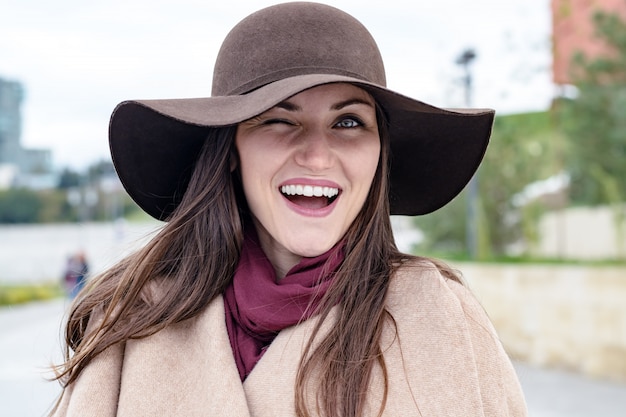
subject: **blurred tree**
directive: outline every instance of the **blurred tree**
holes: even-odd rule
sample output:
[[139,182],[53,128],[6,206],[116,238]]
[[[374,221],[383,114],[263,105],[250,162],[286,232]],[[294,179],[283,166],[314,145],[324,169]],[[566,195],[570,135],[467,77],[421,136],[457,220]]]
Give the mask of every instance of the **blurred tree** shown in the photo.
[[17,223],[42,223],[76,221],[76,213],[69,204],[63,191],[57,190],[51,190],[39,191],[22,188],[7,190],[0,192],[0,223],[10,224]]
[[87,168],[85,172],[78,172],[66,167],[62,172],[61,177],[56,189],[45,190],[15,189],[0,191],[0,223],[41,223],[85,221],[108,221],[115,220],[119,215],[130,216],[140,218],[141,210],[122,189],[107,189],[104,183],[106,179],[116,176],[112,163],[107,161],[101,161]]
[[[541,211],[541,202],[537,200],[526,201],[522,204],[514,197],[523,193],[528,185],[555,175],[562,169],[558,156],[560,140],[558,133],[554,131],[550,114],[546,112],[537,112],[496,117],[490,145],[479,170],[478,239],[478,260],[506,255],[511,246],[520,242],[530,245],[538,238],[537,224]],[[467,189],[452,202],[435,213],[415,218],[415,225],[425,233],[425,239],[421,249],[427,251],[444,252],[448,254],[467,254],[465,237],[466,229],[465,203]]]
[[503,255],[511,245],[521,242],[531,244],[538,238],[537,225],[542,203],[535,199],[515,198],[522,195],[528,185],[558,174],[562,168],[559,158],[559,146],[561,142],[558,133],[553,129],[551,117],[548,112],[513,115],[496,119],[490,146],[480,170],[481,179],[480,190],[484,215],[487,219],[490,247],[492,254]]
[[88,177],[90,181],[97,181],[102,178],[111,175],[115,176],[116,175],[114,167],[112,162],[107,160],[102,160],[90,166],[88,169],[87,177]]
[[38,192],[38,197],[41,203],[36,220],[41,223],[73,222],[77,220],[77,212],[70,204],[64,191],[60,190],[48,190]]
[[38,221],[38,216],[42,203],[36,191],[20,188],[0,191],[0,223],[33,223]]
[[556,107],[560,123],[569,140],[566,162],[571,178],[570,197],[573,203],[588,205],[613,204],[624,201],[626,197],[626,22],[617,15],[604,12],[599,12],[594,15],[594,20],[597,36],[605,42],[609,53],[591,59],[580,53],[574,57],[572,75],[579,93],[575,99],[562,99]]
[[418,251],[440,252],[457,255],[465,252],[467,243],[466,238],[466,193],[465,191],[447,205],[441,209],[425,216],[414,217],[413,223],[424,233],[424,239],[418,246]]
[[59,181],[57,188],[65,190],[69,189],[73,187],[77,187],[81,184],[82,180],[82,175],[76,171],[69,168],[64,168],[61,173]]

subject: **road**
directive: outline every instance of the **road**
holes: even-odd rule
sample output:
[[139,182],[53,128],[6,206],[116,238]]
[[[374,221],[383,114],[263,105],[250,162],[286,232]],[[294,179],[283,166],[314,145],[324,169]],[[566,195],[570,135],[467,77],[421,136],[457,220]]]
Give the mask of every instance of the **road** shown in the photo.
[[[61,357],[60,341],[61,327],[67,301],[56,300],[51,302],[37,303],[0,309],[0,417],[43,417],[60,391],[57,383],[45,381],[45,377],[52,374],[45,369],[51,363],[58,362]],[[561,371],[539,369],[517,362],[516,367],[526,396],[531,417],[626,417],[626,385],[600,381]]]

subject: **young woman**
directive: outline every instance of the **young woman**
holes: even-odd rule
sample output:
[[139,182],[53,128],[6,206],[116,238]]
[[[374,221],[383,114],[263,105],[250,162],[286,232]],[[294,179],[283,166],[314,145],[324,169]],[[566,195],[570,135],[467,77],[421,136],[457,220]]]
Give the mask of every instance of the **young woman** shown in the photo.
[[484,311],[452,271],[439,262],[397,252],[388,216],[426,214],[446,204],[466,185],[479,164],[489,139],[493,110],[450,111],[431,106],[387,90],[382,60],[373,38],[357,20],[333,7],[312,3],[286,3],[261,10],[240,22],[225,39],[215,66],[212,98],[121,102],[113,114],[110,127],[111,151],[119,176],[130,195],[149,214],[167,222],[153,241],[89,284],[73,305],[66,331],[67,361],[57,369],[65,389],[53,414],[59,416],[525,416],[526,410],[516,375]]

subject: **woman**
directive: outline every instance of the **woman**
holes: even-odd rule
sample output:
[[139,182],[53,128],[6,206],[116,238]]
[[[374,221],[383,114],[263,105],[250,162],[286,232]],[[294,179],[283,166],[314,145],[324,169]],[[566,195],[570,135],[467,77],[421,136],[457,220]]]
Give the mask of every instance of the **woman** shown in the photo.
[[487,145],[494,113],[490,110],[446,111],[386,90],[383,63],[373,38],[357,20],[333,7],[312,3],[287,3],[261,10],[240,22],[225,39],[215,65],[212,98],[121,102],[110,119],[110,145],[115,166],[127,191],[146,212],[168,223],[150,243],[90,284],[75,303],[67,327],[68,360],[58,369],[65,388],[54,414],[60,416],[400,416],[522,416],[527,412],[514,370],[483,310],[451,270],[438,262],[398,253],[392,236],[389,214],[422,215],[444,206],[465,186],[478,166]]

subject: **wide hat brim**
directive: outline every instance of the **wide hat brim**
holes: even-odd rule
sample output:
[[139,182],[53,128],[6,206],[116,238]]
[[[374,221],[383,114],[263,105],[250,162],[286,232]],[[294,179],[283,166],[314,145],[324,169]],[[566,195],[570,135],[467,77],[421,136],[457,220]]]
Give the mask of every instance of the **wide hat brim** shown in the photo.
[[111,116],[109,131],[110,150],[117,173],[127,192],[142,209],[156,219],[166,220],[177,206],[186,189],[198,155],[209,129],[235,125],[265,111],[295,94],[318,85],[340,82],[349,82],[367,90],[384,110],[388,117],[391,148],[390,191],[389,199],[391,215],[423,215],[439,209],[457,196],[470,180],[479,166],[488,145],[495,112],[489,109],[449,109],[439,108],[402,95],[381,86],[348,76],[328,74],[307,74],[281,79],[246,94],[203,98],[125,101],[118,105]]

